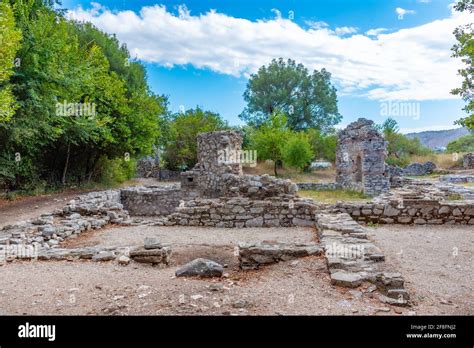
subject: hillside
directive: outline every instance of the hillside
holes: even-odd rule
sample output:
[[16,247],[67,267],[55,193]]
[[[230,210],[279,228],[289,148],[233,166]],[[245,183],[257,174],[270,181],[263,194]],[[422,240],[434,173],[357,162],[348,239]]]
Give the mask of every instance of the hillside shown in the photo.
[[448,143],[462,136],[469,134],[469,131],[465,128],[458,128],[456,129],[445,130],[437,131],[427,131],[415,133],[407,133],[406,136],[412,138],[418,138],[422,144],[428,147],[433,149],[437,147],[446,147]]

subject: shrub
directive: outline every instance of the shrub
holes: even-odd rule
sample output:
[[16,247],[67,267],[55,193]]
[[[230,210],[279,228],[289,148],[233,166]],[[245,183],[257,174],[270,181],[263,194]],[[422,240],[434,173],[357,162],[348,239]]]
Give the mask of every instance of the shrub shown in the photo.
[[311,146],[308,139],[307,135],[303,133],[293,133],[290,137],[288,141],[282,146],[282,151],[283,161],[290,166],[302,170],[309,165],[314,156]]

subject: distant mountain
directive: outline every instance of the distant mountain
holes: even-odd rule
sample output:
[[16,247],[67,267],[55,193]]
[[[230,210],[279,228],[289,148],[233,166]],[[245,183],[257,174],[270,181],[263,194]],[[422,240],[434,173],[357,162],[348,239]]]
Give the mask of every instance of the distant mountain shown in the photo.
[[426,131],[415,133],[410,133],[404,134],[410,138],[418,138],[422,145],[426,146],[433,149],[439,147],[446,147],[448,143],[462,136],[469,134],[469,131],[465,128],[458,128],[456,129],[445,130],[435,131]]

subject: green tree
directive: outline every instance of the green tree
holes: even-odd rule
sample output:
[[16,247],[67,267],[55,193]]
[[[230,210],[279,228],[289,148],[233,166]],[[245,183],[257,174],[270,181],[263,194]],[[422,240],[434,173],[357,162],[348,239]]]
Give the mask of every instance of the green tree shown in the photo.
[[311,73],[301,64],[297,64],[292,60],[285,61],[281,58],[273,61],[267,66],[262,66],[257,73],[252,75],[248,81],[246,90],[243,96],[248,105],[238,117],[255,127],[259,127],[267,121],[271,115],[277,112],[282,112],[286,114],[288,119],[288,127],[292,130],[300,130],[310,128],[315,128],[326,131],[339,122],[342,118],[338,111],[336,89],[331,83],[331,74],[324,69],[320,71],[315,70]]
[[399,133],[399,128],[397,122],[389,117],[382,125],[375,126],[376,128],[382,132],[385,139],[388,142],[387,149],[388,156],[386,160],[388,164],[402,166],[407,166],[410,162],[410,156],[417,155],[421,156],[430,154],[432,151],[421,144],[418,138],[411,138]]
[[324,159],[333,162],[335,161],[336,156],[337,136],[332,132],[328,134],[323,134],[320,130],[312,128],[312,129],[307,130],[308,140],[310,142],[312,150],[316,158]]
[[14,62],[17,52],[20,47],[21,33],[16,27],[13,12],[7,1],[0,0],[0,82],[0,122],[4,122],[9,121],[12,117],[16,108],[13,95],[11,91],[11,86],[9,80],[13,72]]
[[249,136],[250,149],[257,150],[258,158],[264,160],[272,160],[274,163],[274,172],[275,176],[278,176],[277,170],[278,162],[283,160],[282,148],[290,136],[290,132],[287,126],[287,117],[282,113],[275,113],[270,116],[270,118],[258,128],[250,131]]
[[304,133],[292,133],[286,143],[282,147],[282,155],[284,163],[296,168],[300,169],[301,171],[309,165],[314,156],[308,136]]
[[[464,109],[469,115],[455,122],[458,124],[464,126],[470,129],[474,129],[474,97],[473,99],[474,83],[473,77],[474,69],[474,38],[473,23],[469,23],[469,24],[456,28],[454,32],[457,42],[452,48],[453,53],[452,57],[461,58],[466,67],[459,70],[459,74],[462,76],[463,80],[461,87],[452,90],[452,94],[459,95],[467,103]],[[474,4],[473,0],[461,0],[455,4],[455,10],[462,12],[467,11],[472,14],[474,9]]]
[[[5,168],[0,174],[0,181],[12,188],[23,188],[37,180],[45,181],[51,184],[97,179],[105,173],[123,177],[129,176],[135,162],[127,159],[151,152],[154,144],[160,139],[167,103],[164,97],[153,94],[148,87],[144,68],[140,63],[131,61],[128,51],[115,38],[96,29],[90,24],[75,23],[65,19],[61,14],[52,10],[53,1],[30,0],[26,1],[12,1],[17,25],[23,34],[22,45],[17,54],[21,62],[11,79],[12,91],[17,101],[18,108],[9,122],[0,123],[0,167]],[[58,112],[58,105],[76,103],[94,105],[93,115],[64,115]],[[15,163],[16,154],[20,154],[21,160]]]
[[167,168],[174,170],[181,170],[193,167],[197,161],[197,135],[200,133],[221,130],[229,128],[226,122],[221,118],[219,114],[208,111],[204,111],[199,106],[194,109],[190,109],[182,113],[173,114],[169,126],[169,140],[163,155]]
[[474,152],[474,134],[468,134],[448,143],[447,148],[447,152],[451,153],[456,152]]

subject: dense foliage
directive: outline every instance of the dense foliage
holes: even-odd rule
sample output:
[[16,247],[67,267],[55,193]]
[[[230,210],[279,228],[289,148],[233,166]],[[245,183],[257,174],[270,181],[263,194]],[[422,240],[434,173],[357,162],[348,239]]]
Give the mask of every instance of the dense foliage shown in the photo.
[[453,141],[447,144],[447,152],[452,153],[459,152],[463,153],[468,152],[474,152],[474,134],[468,134]]
[[[1,54],[0,66],[1,76],[10,85],[5,88],[2,82],[2,95],[11,90],[17,106],[4,114],[0,127],[0,184],[11,189],[23,189],[43,183],[49,186],[105,179],[110,181],[126,179],[133,174],[133,158],[150,152],[159,137],[163,116],[166,112],[166,101],[164,97],[154,95],[148,88],[144,67],[137,62],[132,62],[126,47],[120,45],[116,38],[100,31],[90,24],[77,23],[67,20],[58,12],[53,10],[51,1],[1,1],[0,21],[7,26],[11,44],[6,47],[7,55]],[[13,74],[7,72],[12,68],[12,55],[18,63],[14,65]],[[16,48],[18,34],[22,34],[21,46]]]
[[302,171],[309,166],[310,163],[314,156],[307,134],[302,132],[298,133],[295,133],[290,136],[287,142],[282,149],[282,154],[284,163],[292,167],[300,169]]
[[387,148],[388,156],[386,161],[388,164],[401,166],[403,167],[411,163],[410,158],[415,155],[422,156],[430,154],[432,151],[421,144],[418,138],[411,138],[399,133],[398,125],[396,121],[390,118],[388,118],[383,124],[378,126],[378,129],[383,135],[388,144]]
[[163,159],[168,168],[174,170],[182,170],[191,168],[197,163],[197,145],[196,138],[199,133],[221,130],[229,128],[226,122],[217,114],[209,111],[205,111],[198,107],[197,108],[188,110],[183,113],[178,113],[171,116],[168,127],[168,137],[165,151],[163,155]]
[[244,96],[247,106],[239,117],[250,125],[258,127],[265,123],[275,112],[282,112],[286,114],[288,119],[288,127],[292,130],[301,130],[311,128],[316,128],[326,132],[339,122],[342,118],[338,111],[336,89],[331,83],[331,74],[324,69],[320,71],[315,70],[311,73],[301,64],[297,64],[292,60],[285,61],[281,58],[272,62],[267,66],[263,66],[254,74],[249,79]]
[[[474,81],[473,77],[474,73],[474,38],[473,23],[468,24],[457,28],[454,32],[457,42],[452,49],[453,53],[453,57],[461,58],[466,67],[458,71],[463,79],[461,87],[457,88],[452,91],[453,94],[461,96],[466,103],[464,110],[470,115],[457,121],[457,123],[470,129],[474,129]],[[461,12],[468,11],[471,15],[474,11],[474,4],[473,0],[461,0],[456,3],[455,9]]]

